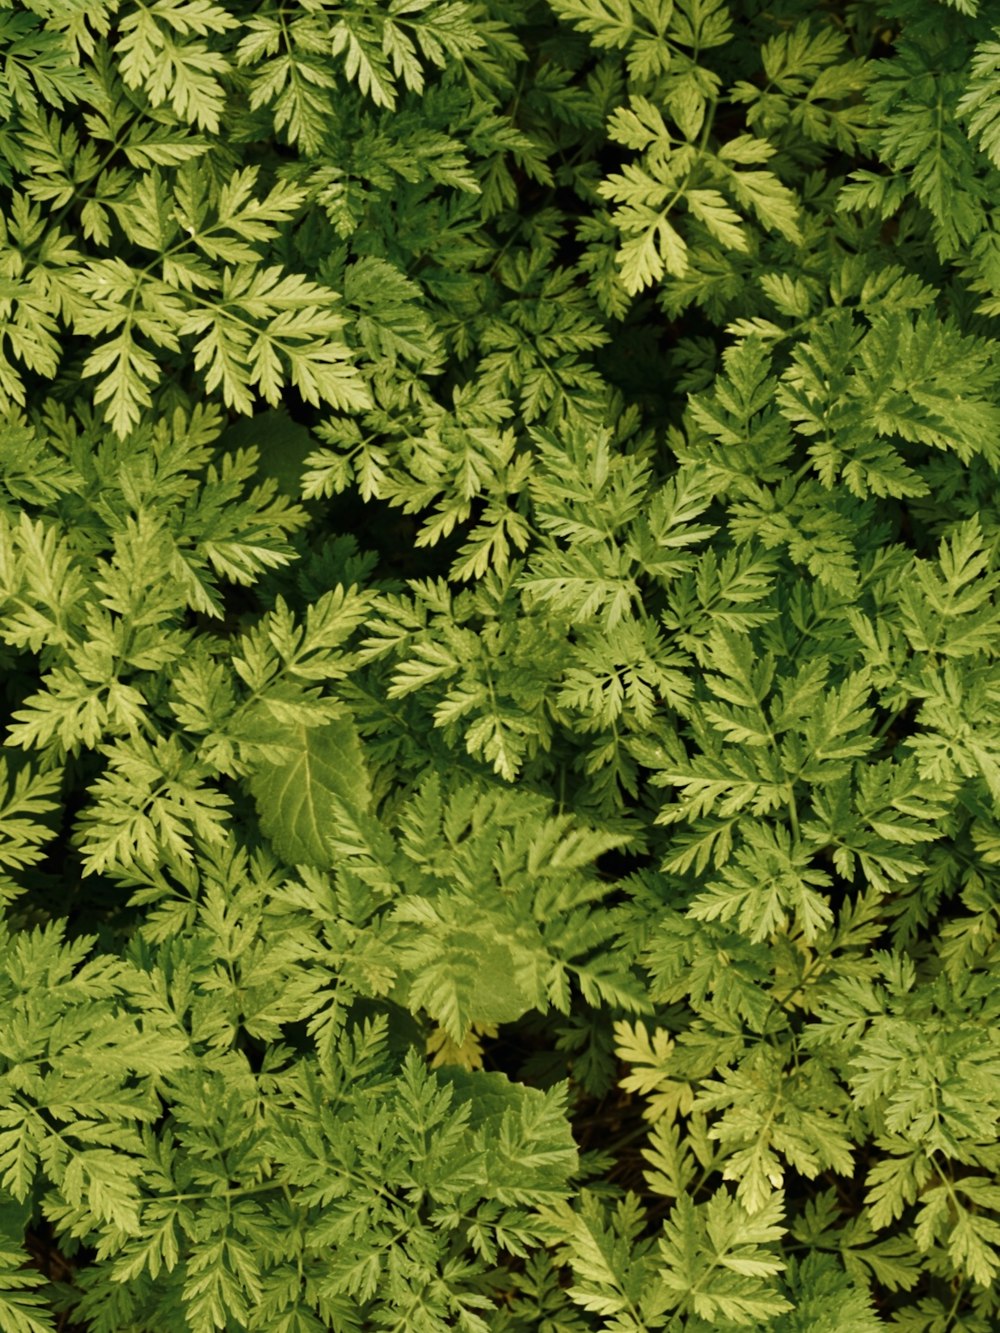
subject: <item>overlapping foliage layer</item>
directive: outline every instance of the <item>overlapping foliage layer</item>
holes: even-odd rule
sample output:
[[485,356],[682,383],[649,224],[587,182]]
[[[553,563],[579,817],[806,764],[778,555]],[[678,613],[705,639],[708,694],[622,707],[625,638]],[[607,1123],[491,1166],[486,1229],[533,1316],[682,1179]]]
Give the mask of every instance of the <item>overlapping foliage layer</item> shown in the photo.
[[1000,1321],[1000,606],[1000,29],[990,0],[88,0],[7,0],[0,12],[0,621],[4,735],[0,796],[0,1327],[7,1333],[178,1331],[560,1333],[757,1329],[780,1333],[989,1333]]

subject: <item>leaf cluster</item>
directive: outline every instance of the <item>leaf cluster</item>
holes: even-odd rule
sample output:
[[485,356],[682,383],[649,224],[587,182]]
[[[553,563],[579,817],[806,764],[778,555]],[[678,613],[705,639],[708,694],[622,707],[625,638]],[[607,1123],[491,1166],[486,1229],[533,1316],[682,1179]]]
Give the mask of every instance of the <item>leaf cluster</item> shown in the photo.
[[[69,1319],[92,1332],[705,1333],[751,1327],[775,1333],[989,1333],[1000,1317],[1000,899],[1000,246],[1000,34],[986,0],[383,0],[93,0],[12,0],[0,17],[0,1328],[51,1333]],[[62,1255],[55,1281],[25,1264],[44,1234]]]

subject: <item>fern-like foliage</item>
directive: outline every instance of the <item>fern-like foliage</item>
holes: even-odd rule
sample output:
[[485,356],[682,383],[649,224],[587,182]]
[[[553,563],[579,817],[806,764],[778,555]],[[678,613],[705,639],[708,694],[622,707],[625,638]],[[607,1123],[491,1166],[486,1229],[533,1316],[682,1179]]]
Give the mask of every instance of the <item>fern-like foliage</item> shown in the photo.
[[711,1333],[990,1332],[1000,1317],[998,894],[1000,855],[1000,243],[1000,30],[986,0],[780,0],[256,0],[9,0],[0,14],[0,1328],[15,1333],[216,1333]]

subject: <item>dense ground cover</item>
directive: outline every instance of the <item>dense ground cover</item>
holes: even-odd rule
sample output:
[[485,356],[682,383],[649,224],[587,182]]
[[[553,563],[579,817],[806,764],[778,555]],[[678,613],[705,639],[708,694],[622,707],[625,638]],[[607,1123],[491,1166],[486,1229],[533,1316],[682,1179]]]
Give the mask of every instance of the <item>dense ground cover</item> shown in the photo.
[[986,1333],[1000,1326],[1000,606],[1000,14],[990,0],[241,0],[6,0],[0,25],[0,1322],[2,1333],[180,1333],[720,1331]]

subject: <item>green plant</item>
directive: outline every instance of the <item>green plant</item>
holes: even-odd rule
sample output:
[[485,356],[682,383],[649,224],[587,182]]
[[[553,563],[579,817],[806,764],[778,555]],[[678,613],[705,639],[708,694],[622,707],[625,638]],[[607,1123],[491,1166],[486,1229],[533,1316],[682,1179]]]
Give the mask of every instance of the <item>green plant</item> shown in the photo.
[[1000,906],[1000,341],[1000,32],[985,0],[306,0],[93,0],[19,0],[0,9],[0,908],[0,1328],[6,1333],[393,1330],[397,1333],[690,1333],[751,1327],[778,1333],[990,1333],[1000,1317]]

